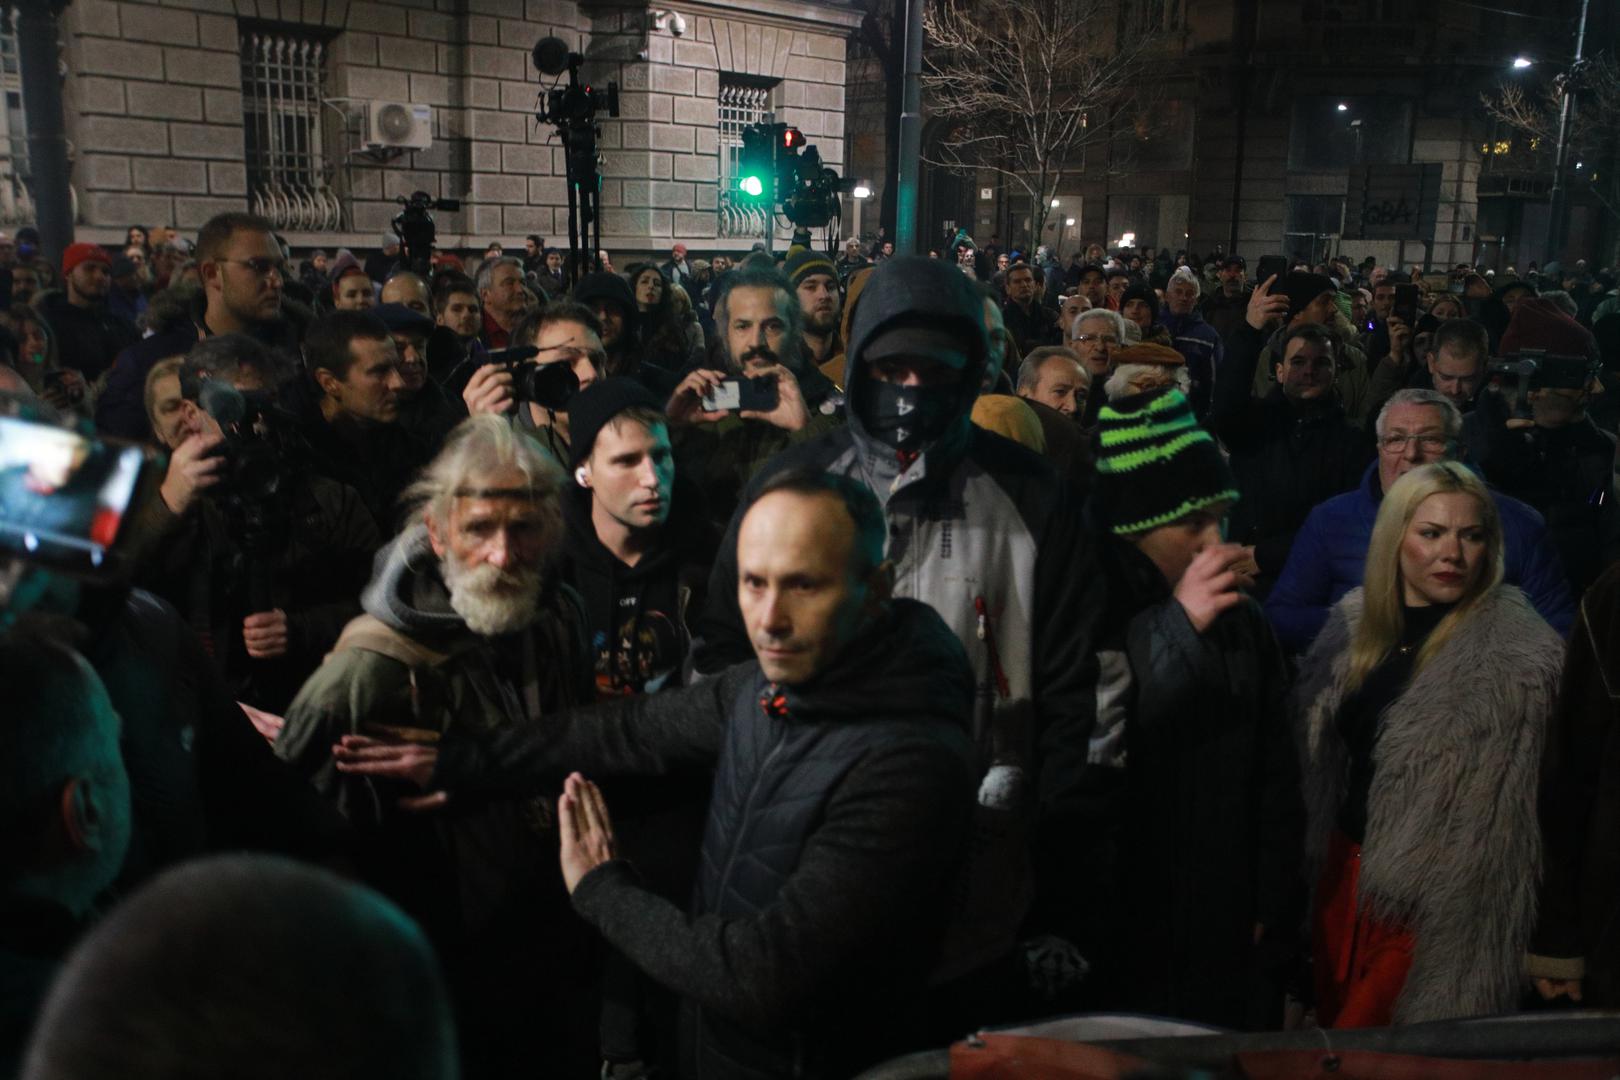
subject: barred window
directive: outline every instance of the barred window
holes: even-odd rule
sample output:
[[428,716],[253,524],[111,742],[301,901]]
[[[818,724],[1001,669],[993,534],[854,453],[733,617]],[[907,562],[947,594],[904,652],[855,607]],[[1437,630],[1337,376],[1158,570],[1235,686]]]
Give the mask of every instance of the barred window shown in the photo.
[[243,27],[240,38],[244,123],[244,148],[250,207],[279,228],[313,231],[337,229],[341,224],[341,204],[331,186],[332,168],[324,149],[322,108],[325,95],[326,41],[322,38],[277,28]]
[[720,162],[719,233],[721,237],[762,237],[766,224],[766,209],[744,205],[733,202],[734,180],[737,175],[742,148],[742,132],[745,127],[762,121],[772,108],[773,91],[779,80],[724,73],[720,76],[718,108]]
[[15,30],[16,8],[0,6],[0,92],[4,98],[4,108],[0,110],[0,222],[10,224],[34,221],[34,204],[28,188],[29,168],[26,119],[22,94],[18,45]]

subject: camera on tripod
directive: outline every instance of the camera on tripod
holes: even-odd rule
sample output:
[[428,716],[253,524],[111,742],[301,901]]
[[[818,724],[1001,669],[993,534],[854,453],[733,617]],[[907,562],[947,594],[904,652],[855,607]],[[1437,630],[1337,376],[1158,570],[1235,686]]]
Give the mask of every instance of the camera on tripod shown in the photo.
[[619,116],[617,83],[610,81],[603,92],[580,80],[579,70],[584,61],[582,54],[571,51],[560,37],[546,37],[536,44],[531,55],[535,66],[542,74],[557,77],[568,72],[567,86],[555,86],[546,92],[537,120],[554,125],[564,149],[571,259],[569,275],[575,285],[584,267],[594,268],[601,243],[599,205],[600,178],[597,143],[600,133],[596,119],[599,112],[611,117]]
[[404,208],[392,221],[392,228],[401,241],[403,262],[414,272],[426,280],[429,275],[436,234],[432,211],[455,212],[460,210],[460,201],[453,199],[436,199],[424,191],[416,191],[408,197],[400,196],[395,200]]

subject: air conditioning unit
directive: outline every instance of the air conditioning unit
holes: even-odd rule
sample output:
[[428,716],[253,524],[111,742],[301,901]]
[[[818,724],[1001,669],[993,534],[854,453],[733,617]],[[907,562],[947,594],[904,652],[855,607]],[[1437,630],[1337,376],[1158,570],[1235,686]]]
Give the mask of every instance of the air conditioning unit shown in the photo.
[[367,149],[423,150],[430,148],[432,141],[432,109],[430,105],[374,100],[367,103],[367,119],[365,143]]

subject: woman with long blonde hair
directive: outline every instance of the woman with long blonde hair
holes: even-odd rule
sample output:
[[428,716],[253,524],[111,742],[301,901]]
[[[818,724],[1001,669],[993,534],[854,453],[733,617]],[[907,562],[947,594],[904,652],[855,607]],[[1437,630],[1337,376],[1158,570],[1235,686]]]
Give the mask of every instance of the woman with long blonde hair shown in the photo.
[[1363,586],[1341,599],[1306,658],[1297,685],[1308,854],[1318,872],[1312,932],[1319,1020],[1324,1026],[1357,1027],[1492,1014],[1513,1009],[1519,995],[1523,954],[1533,920],[1539,848],[1535,809],[1538,752],[1563,660],[1563,644],[1515,587],[1502,585],[1503,539],[1495,502],[1483,483],[1463,465],[1444,461],[1413,469],[1385,493],[1372,533]]

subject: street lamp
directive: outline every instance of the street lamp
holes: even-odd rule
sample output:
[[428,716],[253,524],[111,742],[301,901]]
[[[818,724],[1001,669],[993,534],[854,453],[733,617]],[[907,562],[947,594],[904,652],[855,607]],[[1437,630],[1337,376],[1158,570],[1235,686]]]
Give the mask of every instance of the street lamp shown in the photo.
[[1531,67],[1534,63],[1531,59],[1524,56],[1518,56],[1512,62],[1512,68],[1521,70]]
[[1347,112],[1349,108],[1348,104],[1340,102],[1336,107],[1338,112]]
[[1076,219],[1072,217],[1065,218],[1065,227],[1071,228],[1075,225]]
[[1050,200],[1050,205],[1052,208],[1056,208],[1060,206],[1060,199],[1055,197]]
[[854,198],[859,199],[865,199],[871,197],[872,191],[868,181],[862,180],[858,180],[853,188],[851,193]]

